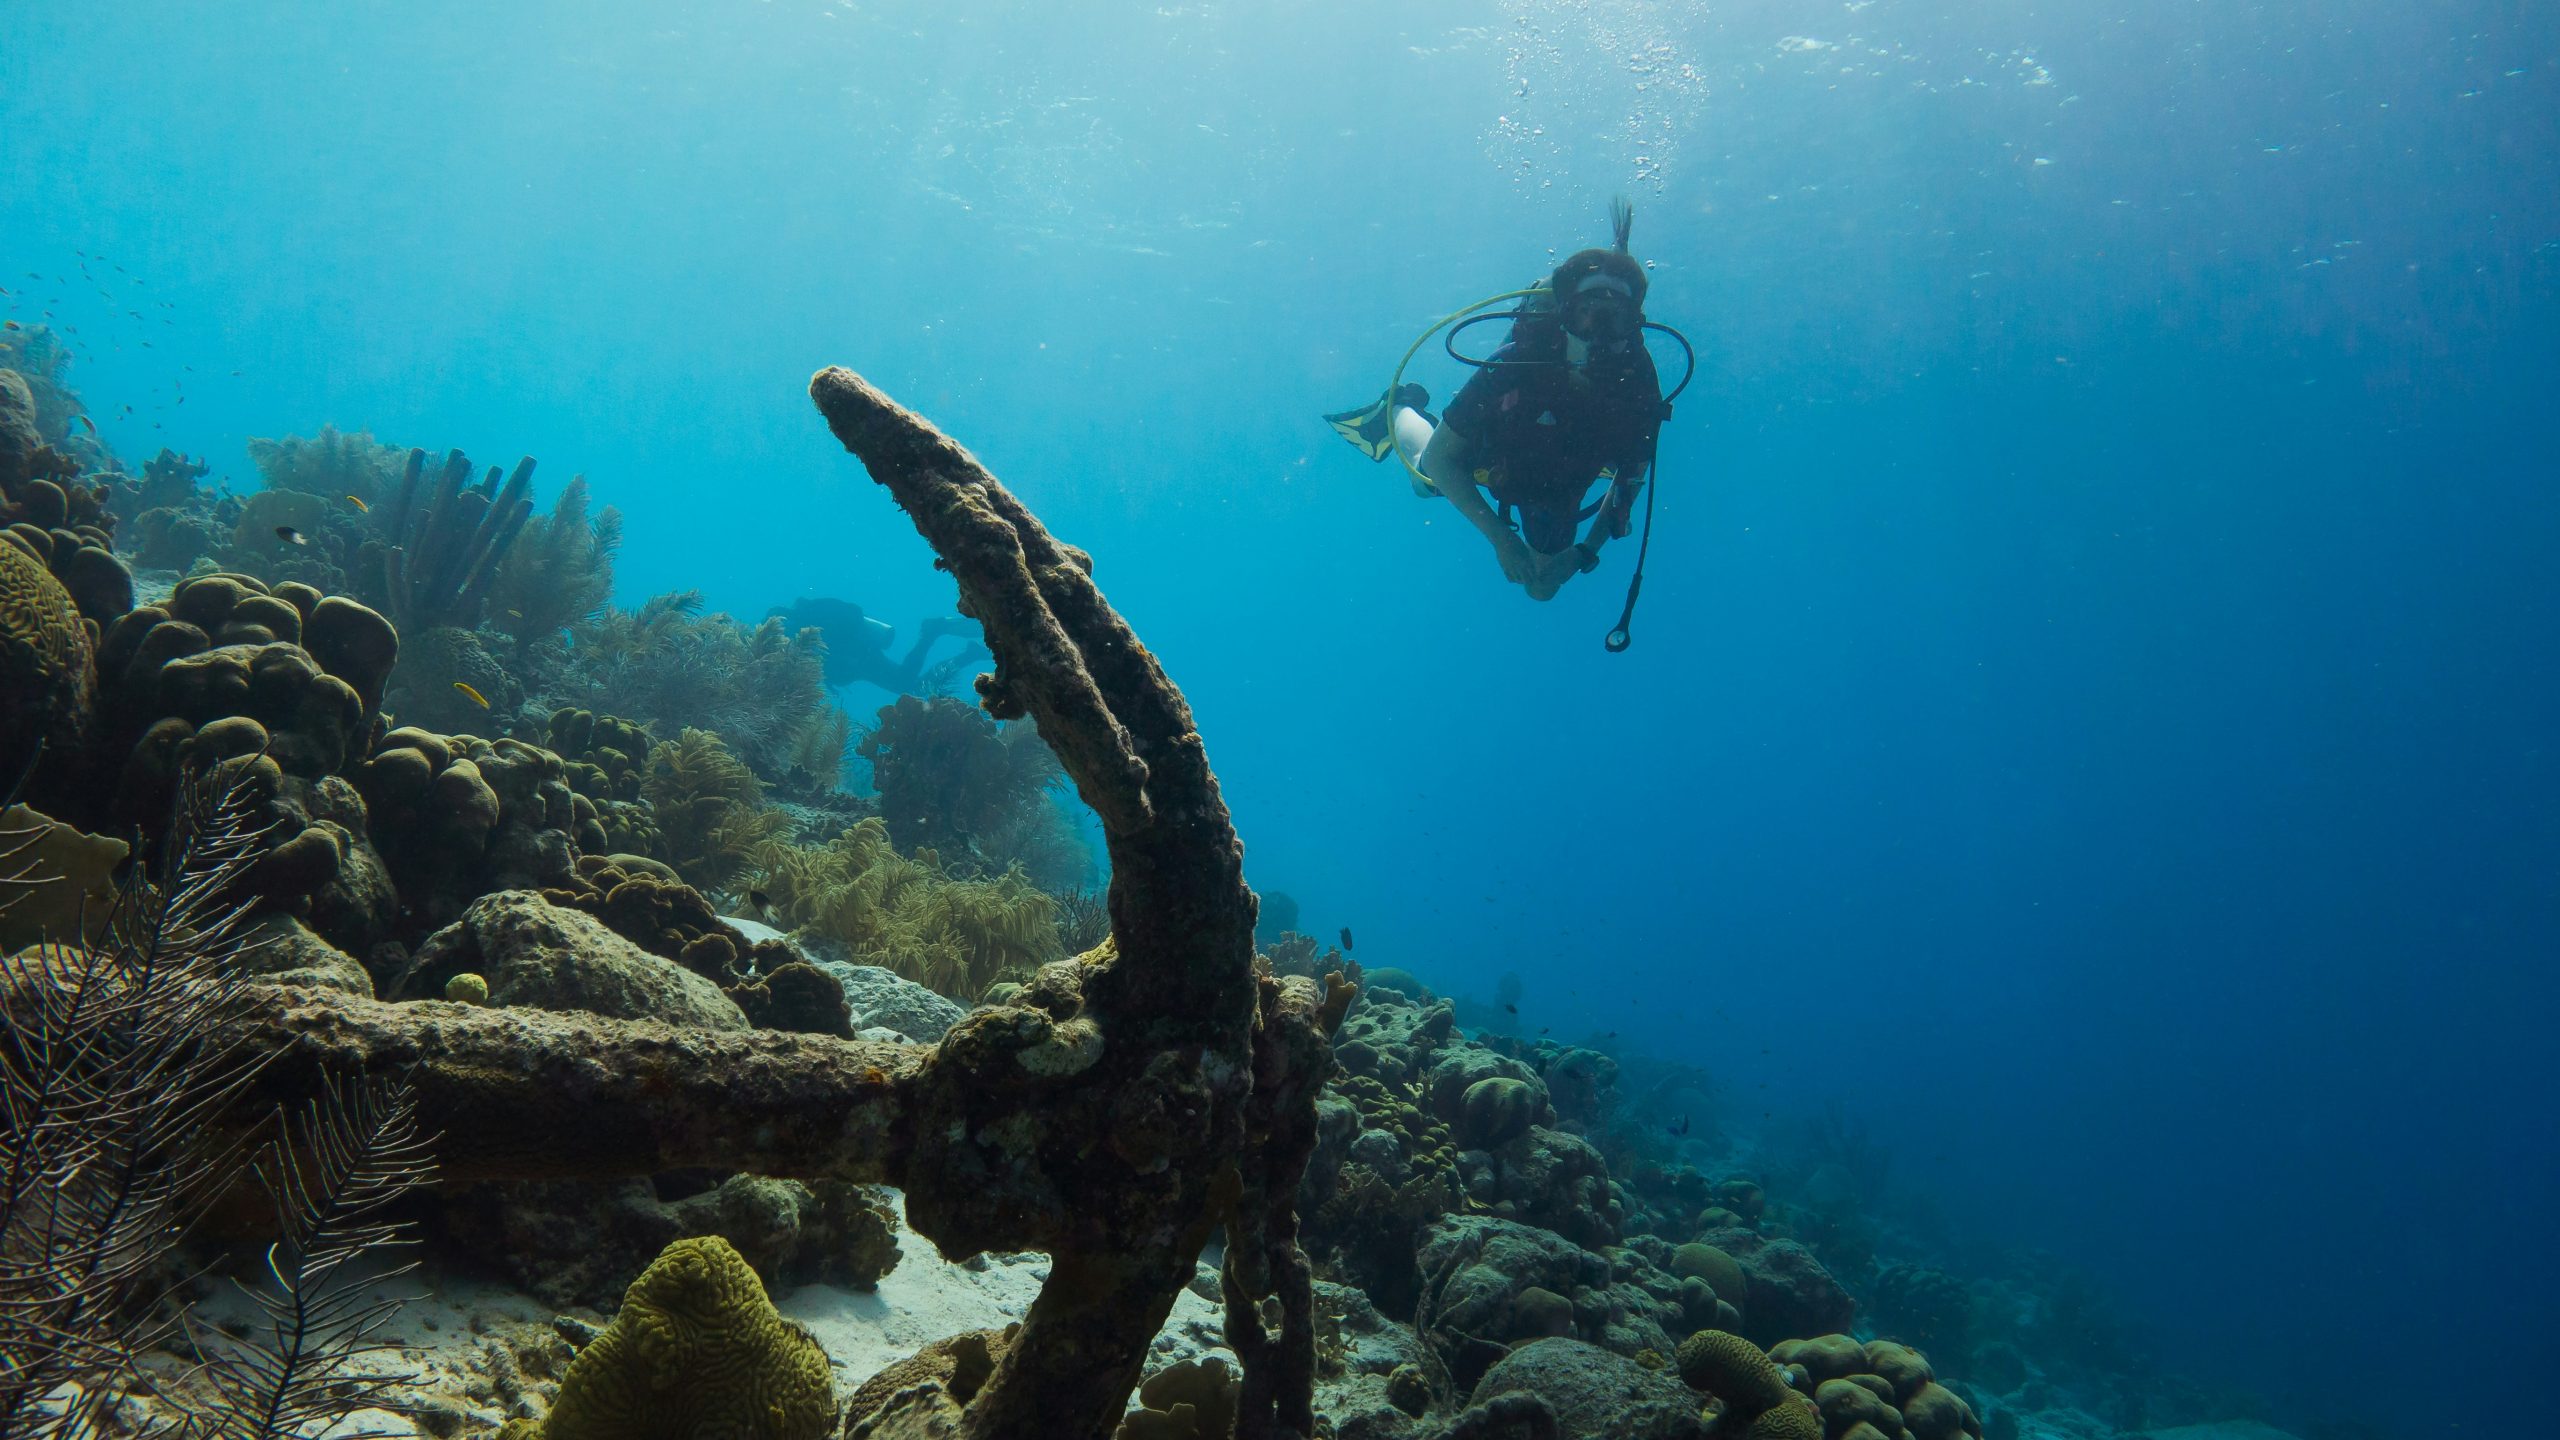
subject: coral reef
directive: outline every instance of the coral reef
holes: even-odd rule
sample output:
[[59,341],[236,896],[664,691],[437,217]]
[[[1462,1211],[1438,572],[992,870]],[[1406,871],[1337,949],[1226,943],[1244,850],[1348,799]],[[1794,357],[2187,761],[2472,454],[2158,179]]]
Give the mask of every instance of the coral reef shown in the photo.
[[352,778],[373,818],[376,843],[401,899],[403,933],[411,939],[454,922],[475,899],[501,890],[535,890],[576,884],[574,831],[593,817],[591,804],[568,788],[564,763],[551,752],[517,740],[442,735],[407,727],[387,733]]
[[[1784,1342],[1770,1349],[1763,1363],[1772,1363],[1795,1393],[1783,1404],[1769,1404],[1752,1359],[1759,1353],[1735,1337],[1723,1337],[1690,1381],[1726,1402],[1728,1418],[1738,1412],[1757,1416],[1765,1403],[1773,1414],[1791,1404],[1814,1413],[1801,1432],[1810,1440],[1864,1440],[1871,1435],[1896,1440],[1981,1440],[1985,1429],[1968,1402],[1936,1380],[1933,1368],[1920,1352],[1890,1341],[1859,1342],[1844,1333]],[[1683,1347],[1683,1374],[1692,1375],[1690,1349]],[[1751,1434],[1779,1433],[1754,1419]],[[1735,1386],[1732,1394],[1718,1385]]]
[[573,791],[588,798],[597,812],[596,830],[579,835],[582,850],[661,857],[665,839],[642,792],[647,764],[656,742],[643,727],[626,720],[564,706],[554,711],[546,727],[548,746],[566,762]]
[[[1313,1142],[1314,1097],[1351,989],[1254,974],[1241,852],[1186,703],[1089,579],[1089,561],[1059,543],[964,451],[844,371],[827,371],[811,387],[834,430],[899,500],[952,571],[998,662],[980,690],[1000,719],[1033,713],[1099,818],[1112,853],[1114,944],[1087,958],[1043,967],[1013,1004],[976,1010],[931,1050],[768,1031],[716,1031],[578,1014],[425,1002],[396,1005],[322,989],[249,984],[224,1014],[227,1041],[273,1058],[257,1073],[252,1099],[294,1098],[340,1074],[403,1073],[414,1089],[448,1179],[634,1178],[682,1168],[901,1184],[912,1225],[951,1257],[993,1248],[1048,1250],[1051,1270],[1020,1331],[966,1409],[972,1436],[1100,1440],[1118,1424],[1152,1337],[1215,1223],[1229,1235],[1222,1285],[1244,1377],[1236,1434],[1252,1440],[1308,1431],[1316,1342],[1311,1279],[1294,1243],[1295,1166]],[[411,739],[416,785],[431,786],[441,767]],[[566,1383],[554,1427],[574,1410]]]
[[1114,1440],[1223,1440],[1231,1434],[1240,1404],[1240,1387],[1232,1368],[1222,1359],[1214,1356],[1172,1365],[1148,1377],[1138,1389],[1138,1409],[1132,1411],[1115,1431]]

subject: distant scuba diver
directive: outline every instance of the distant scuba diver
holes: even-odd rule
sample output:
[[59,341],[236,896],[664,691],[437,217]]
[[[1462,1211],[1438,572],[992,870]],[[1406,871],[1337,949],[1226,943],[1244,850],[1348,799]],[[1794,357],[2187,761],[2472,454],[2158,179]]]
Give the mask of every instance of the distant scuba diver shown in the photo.
[[[1347,440],[1375,461],[1395,452],[1410,472],[1416,496],[1444,495],[1493,547],[1505,577],[1540,602],[1552,598],[1572,576],[1594,570],[1607,541],[1629,535],[1635,497],[1646,494],[1646,530],[1620,619],[1604,642],[1612,652],[1625,650],[1649,541],[1652,507],[1650,488],[1660,429],[1689,374],[1665,396],[1642,335],[1649,330],[1671,337],[1695,361],[1679,331],[1645,320],[1646,270],[1628,251],[1633,207],[1621,198],[1610,207],[1614,247],[1581,249],[1532,286],[1471,304],[1436,323],[1409,347],[1380,399],[1365,407],[1324,417]],[[1476,370],[1440,419],[1427,414],[1428,393],[1401,379],[1415,352],[1445,327],[1448,354]],[[1457,337],[1477,323],[1511,320],[1507,342],[1483,360],[1458,352]],[[1513,310],[1476,314],[1510,299],[1523,302]],[[1586,504],[1585,496],[1602,479],[1609,483],[1600,497]],[[1594,522],[1581,540],[1575,531],[1586,520]]]
[[929,654],[937,642],[947,637],[969,637],[972,623],[957,617],[927,618],[918,625],[918,636],[902,658],[892,660],[888,651],[895,634],[893,626],[867,616],[857,604],[829,597],[806,597],[768,612],[768,616],[781,618],[793,629],[817,627],[825,639],[823,678],[830,688],[866,681],[898,695],[923,695]]

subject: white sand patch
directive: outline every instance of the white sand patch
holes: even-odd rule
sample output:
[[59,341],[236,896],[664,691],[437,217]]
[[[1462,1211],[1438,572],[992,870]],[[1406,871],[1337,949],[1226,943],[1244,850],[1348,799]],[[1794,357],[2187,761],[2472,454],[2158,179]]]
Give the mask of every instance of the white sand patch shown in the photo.
[[[971,1330],[1001,1327],[1022,1319],[1049,1273],[1047,1257],[1034,1253],[985,1256],[964,1264],[943,1263],[930,1243],[907,1227],[901,1198],[898,1208],[898,1240],[905,1258],[871,1293],[848,1291],[825,1285],[805,1285],[776,1301],[780,1312],[810,1329],[833,1360],[839,1385],[847,1391],[931,1341]],[[1166,1324],[1154,1342],[1147,1370],[1213,1353],[1234,1359],[1222,1342],[1221,1308],[1207,1297],[1216,1294],[1217,1270],[1205,1261],[1198,1266],[1193,1286],[1179,1294]]]

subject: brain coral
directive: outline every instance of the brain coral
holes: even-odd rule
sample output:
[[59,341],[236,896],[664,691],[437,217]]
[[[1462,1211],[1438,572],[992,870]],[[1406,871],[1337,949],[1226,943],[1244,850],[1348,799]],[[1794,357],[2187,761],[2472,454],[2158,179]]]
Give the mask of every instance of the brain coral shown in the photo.
[[631,1286],[614,1321],[582,1351],[567,1373],[541,1434],[544,1440],[689,1440],[700,1435],[731,1440],[817,1440],[835,1430],[836,1413],[828,1358],[813,1336],[776,1313],[755,1273],[730,1243],[716,1236],[672,1243]]
[[1745,1440],[1823,1440],[1823,1423],[1819,1413],[1800,1397],[1791,1397],[1756,1416],[1743,1432]]
[[1701,1330],[1688,1337],[1678,1348],[1677,1363],[1682,1379],[1692,1388],[1724,1400],[1731,1416],[1755,1416],[1785,1403],[1791,1393],[1770,1356],[1739,1335],[1717,1330]]
[[29,549],[12,538],[0,539],[0,776],[13,778],[22,773],[40,744],[67,760],[75,755],[92,706],[93,688],[89,640],[71,596]]
[[1526,1133],[1541,1110],[1540,1099],[1533,1085],[1521,1080],[1498,1076],[1477,1081],[1464,1092],[1454,1130],[1457,1141],[1463,1149],[1484,1150],[1495,1148]]

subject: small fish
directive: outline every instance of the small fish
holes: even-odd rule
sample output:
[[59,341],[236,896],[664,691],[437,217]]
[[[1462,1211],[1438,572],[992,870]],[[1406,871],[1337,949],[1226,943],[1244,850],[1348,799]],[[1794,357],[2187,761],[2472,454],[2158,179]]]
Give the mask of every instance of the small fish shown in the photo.
[[503,613],[509,617],[520,619],[525,618],[524,613],[520,609],[508,608]]
[[83,412],[75,417],[87,432],[94,437],[98,432],[92,420]]
[[274,532],[279,540],[292,545],[301,546],[307,545],[307,540],[299,531],[290,526],[277,526]]
[[1684,1113],[1677,1122],[1665,1127],[1672,1136],[1685,1136],[1690,1133],[1691,1123],[1690,1115]]
[[451,683],[453,688],[474,704],[483,709],[489,709],[489,701],[470,684],[458,680]]
[[13,319],[0,322],[0,326],[4,326],[6,330],[12,331],[16,331],[22,328],[19,322]]
[[1551,1030],[1552,1026],[1541,1026],[1537,1033],[1542,1036],[1549,1034]]
[[369,505],[359,497],[353,494],[348,494],[343,497],[361,513],[369,513]]
[[1339,932],[1342,948],[1347,951],[1354,949],[1352,932],[1348,925],[1340,928]]
[[1516,1017],[1519,1013],[1518,1006],[1514,1003],[1505,1003],[1502,1008],[1508,1013]]
[[760,915],[768,910],[770,906],[769,898],[763,891],[750,889],[747,897]]

